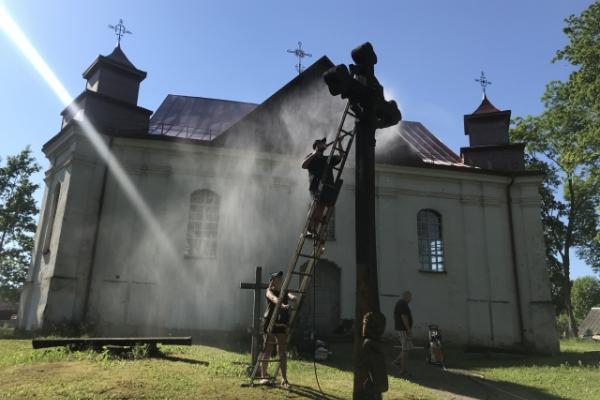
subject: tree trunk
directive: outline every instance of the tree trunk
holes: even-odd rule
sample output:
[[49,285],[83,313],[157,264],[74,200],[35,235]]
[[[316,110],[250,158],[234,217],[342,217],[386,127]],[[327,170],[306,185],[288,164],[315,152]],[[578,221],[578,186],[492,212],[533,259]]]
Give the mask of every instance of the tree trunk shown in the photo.
[[571,289],[572,285],[569,279],[567,278],[568,282],[566,284],[565,308],[567,312],[568,322],[569,336],[574,338],[578,338],[578,329],[576,320],[574,316],[572,303],[571,300]]
[[570,279],[570,249],[572,245],[573,237],[573,226],[575,215],[576,202],[572,177],[569,175],[567,182],[568,182],[569,198],[569,206],[568,221],[565,236],[563,264],[563,273],[565,281],[565,308],[567,312],[569,327],[569,332],[572,337],[577,338],[578,334],[577,322],[574,316],[571,298],[571,289],[572,285]]

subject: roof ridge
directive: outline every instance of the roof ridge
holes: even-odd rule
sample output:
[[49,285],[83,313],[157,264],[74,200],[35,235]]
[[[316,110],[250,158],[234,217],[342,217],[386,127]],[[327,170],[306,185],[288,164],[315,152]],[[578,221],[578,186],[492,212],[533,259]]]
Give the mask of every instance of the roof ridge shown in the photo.
[[185,95],[176,94],[168,93],[167,97],[171,96],[176,97],[182,97],[198,99],[210,100],[237,103],[253,105],[258,105],[261,103],[256,103],[244,101],[235,100],[227,99],[222,99],[210,97],[199,96]]

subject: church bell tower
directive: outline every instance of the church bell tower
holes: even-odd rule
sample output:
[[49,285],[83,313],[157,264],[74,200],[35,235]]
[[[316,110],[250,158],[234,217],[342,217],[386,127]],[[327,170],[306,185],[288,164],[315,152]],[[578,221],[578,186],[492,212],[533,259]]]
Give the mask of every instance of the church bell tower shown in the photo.
[[121,136],[134,136],[147,134],[149,119],[151,111],[137,105],[140,84],[146,77],[146,72],[137,69],[124,53],[119,43],[108,56],[99,55],[83,73],[83,78],[87,80],[85,90],[73,101],[75,107],[69,106],[61,114],[63,118],[63,128],[73,120],[83,117],[82,112],[99,131],[110,135]]
[[[91,321],[86,315],[93,281],[97,239],[100,229],[106,187],[110,187],[112,178],[105,161],[100,155],[97,146],[88,137],[96,135],[83,134],[89,127],[81,121],[89,121],[98,135],[98,139],[103,140],[113,153],[118,144],[113,144],[115,138],[145,137],[148,133],[149,118],[152,112],[137,105],[140,83],[146,78],[146,72],[137,69],[121,49],[120,41],[110,54],[98,56],[83,73],[86,84],[85,90],[74,99],[62,112],[62,124],[60,132],[52,137],[42,148],[51,165],[45,176],[45,193],[38,226],[29,274],[25,283],[20,304],[18,329],[26,331],[51,330],[58,326],[78,326],[82,323]],[[123,28],[119,33],[122,37],[124,30],[121,21],[119,27]]]
[[506,172],[524,171],[524,151],[525,143],[509,143],[509,133],[511,110],[501,111],[492,104],[485,93],[485,86],[490,83],[482,73],[481,81],[483,89],[483,101],[473,113],[464,116],[464,133],[469,136],[469,147],[461,147],[461,158],[465,164],[484,169]]

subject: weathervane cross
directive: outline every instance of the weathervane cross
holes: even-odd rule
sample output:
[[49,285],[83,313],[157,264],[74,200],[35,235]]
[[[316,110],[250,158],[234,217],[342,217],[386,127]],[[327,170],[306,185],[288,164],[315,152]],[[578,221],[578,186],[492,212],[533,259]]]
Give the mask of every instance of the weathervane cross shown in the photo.
[[116,35],[118,40],[117,45],[120,46],[120,42],[122,37],[126,34],[132,34],[132,32],[126,29],[122,19],[119,19],[119,23],[115,25],[110,25],[109,23],[108,28],[109,28],[114,31],[115,35]]
[[486,87],[492,84],[492,82],[487,79],[484,73],[484,71],[481,71],[481,75],[479,79],[475,79],[476,82],[479,82],[482,88],[484,96],[485,94],[486,96]]
[[298,59],[298,63],[295,67],[299,74],[301,73],[303,69],[302,64],[302,59],[305,57],[312,57],[312,54],[306,53],[302,48],[302,42],[298,41],[298,48],[293,50],[287,50],[288,53],[291,53],[295,55]]

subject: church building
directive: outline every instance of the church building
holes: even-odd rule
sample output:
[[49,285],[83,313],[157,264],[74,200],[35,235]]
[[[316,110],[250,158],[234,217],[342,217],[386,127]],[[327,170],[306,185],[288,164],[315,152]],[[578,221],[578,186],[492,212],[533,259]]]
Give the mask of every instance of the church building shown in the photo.
[[[45,175],[45,190],[30,271],[20,302],[19,328],[34,332],[67,325],[91,327],[96,335],[204,335],[246,331],[252,319],[252,292],[240,289],[240,282],[253,281],[256,265],[268,273],[287,269],[309,207],[308,177],[300,165],[315,139],[334,136],[345,103],[329,94],[321,74],[334,65],[325,55],[260,104],[169,94],[154,113],[137,105],[140,84],[147,73],[136,68],[118,45],[108,56],[98,56],[83,74],[87,87],[62,113],[62,129],[42,147],[50,163]],[[463,118],[469,144],[455,154],[420,122],[403,121],[376,134],[376,214],[378,273],[381,309],[388,319],[387,332],[393,333],[393,307],[404,290],[413,292],[414,336],[424,339],[429,324],[438,324],[448,344],[530,349],[550,353],[559,349],[547,274],[538,190],[544,175],[524,169],[524,143],[509,143],[510,110],[499,110],[485,96],[481,104]],[[343,319],[353,319],[355,299],[354,161],[350,157],[343,174],[344,182],[329,230],[325,253],[316,268],[316,327],[320,336],[332,335]],[[108,148],[115,160],[108,159],[101,149]]]

